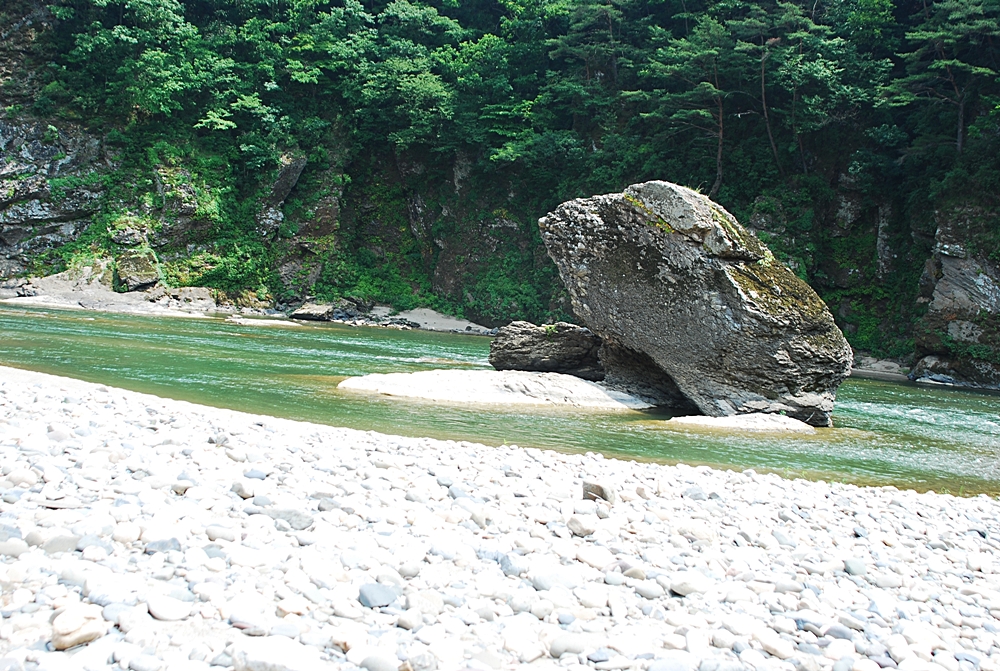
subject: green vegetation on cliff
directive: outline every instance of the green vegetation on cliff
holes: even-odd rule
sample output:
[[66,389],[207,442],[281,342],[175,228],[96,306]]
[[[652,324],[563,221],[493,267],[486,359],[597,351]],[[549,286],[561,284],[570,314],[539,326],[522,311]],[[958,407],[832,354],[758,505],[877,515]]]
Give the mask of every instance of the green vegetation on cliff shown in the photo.
[[[126,216],[151,216],[151,240],[169,282],[211,286],[264,300],[350,296],[408,307],[424,303],[493,323],[515,318],[543,320],[567,310],[553,269],[540,246],[535,219],[565,199],[613,191],[647,179],[665,179],[699,188],[730,209],[824,297],[854,346],[897,355],[910,350],[920,273],[930,252],[938,218],[960,203],[987,212],[968,233],[966,243],[998,262],[1000,182],[1000,0],[186,0],[58,0],[48,7],[50,26],[33,44],[31,77],[8,77],[0,96],[39,118],[81,120],[115,150],[119,161],[98,221],[104,229]],[[280,208],[285,217],[264,221],[261,215],[290,161],[305,158],[305,168]],[[103,234],[86,236],[63,255],[114,249],[115,241]]]

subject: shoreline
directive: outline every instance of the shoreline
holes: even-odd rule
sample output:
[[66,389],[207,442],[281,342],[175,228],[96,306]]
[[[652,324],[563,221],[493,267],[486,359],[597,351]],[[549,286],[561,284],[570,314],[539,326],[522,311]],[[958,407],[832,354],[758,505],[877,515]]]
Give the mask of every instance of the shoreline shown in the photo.
[[[399,324],[418,323],[417,330],[492,337],[492,330],[480,325],[426,308],[419,308],[392,314],[388,306],[376,306],[372,314],[383,319],[388,318],[398,322],[382,325],[361,319],[316,320],[291,319],[287,314],[277,311],[270,314],[259,311],[241,311],[237,309],[182,309],[165,307],[141,297],[139,293],[119,294],[105,288],[97,289],[91,284],[82,289],[63,282],[67,286],[63,292],[26,297],[0,297],[0,304],[73,310],[104,312],[110,314],[127,314],[139,316],[223,319],[233,324],[244,326],[304,326],[327,323],[357,327],[364,326],[379,328],[411,328]],[[913,382],[905,374],[887,371],[883,369],[854,366],[848,377],[888,382],[905,383]],[[939,385],[963,389],[976,389],[959,385]],[[84,305],[80,300],[92,302],[93,306]]]
[[[225,319],[234,324],[255,327],[277,326],[280,321],[289,325],[308,325],[310,320],[294,320],[280,310],[257,308],[240,308],[234,305],[217,305],[210,289],[196,288],[170,289],[158,286],[145,291],[119,293],[102,283],[100,274],[87,267],[44,277],[32,278],[20,284],[0,287],[0,304],[58,309],[104,312],[110,314],[127,314],[140,316]],[[376,306],[370,314],[351,319],[314,320],[314,323],[330,323],[356,327],[363,326],[383,328],[414,328],[425,331],[487,336],[492,334],[492,330],[468,320],[460,319],[425,307],[393,314],[388,306]],[[18,295],[26,290],[31,295]]]
[[1000,671],[1000,543],[1000,502],[990,499],[786,479],[773,475],[619,460],[586,455],[377,434],[213,408],[19,369],[0,367],[0,613],[0,659],[13,659],[11,668],[130,669],[329,669],[389,671],[407,663],[413,671],[514,668],[680,671],[873,671],[895,665],[902,671]]
[[909,383],[913,382],[905,374],[862,368],[852,368],[848,376],[860,379],[899,383]]
[[[290,327],[306,327],[321,324],[331,324],[355,327],[386,328],[401,328],[393,323],[380,324],[370,321],[333,320],[325,321],[292,320],[283,312],[242,311],[236,308],[182,309],[161,306],[147,300],[127,300],[120,302],[104,302],[90,306],[84,304],[70,296],[37,295],[39,296],[0,298],[0,305],[15,307],[28,307],[128,315],[144,317],[169,317],[219,320],[240,326],[261,327],[283,326]],[[413,322],[420,318],[419,327],[405,327],[421,331],[490,337],[489,329],[427,308],[416,309],[395,314],[390,319]],[[379,306],[385,314],[389,314],[389,309]],[[474,325],[475,329],[465,328]]]

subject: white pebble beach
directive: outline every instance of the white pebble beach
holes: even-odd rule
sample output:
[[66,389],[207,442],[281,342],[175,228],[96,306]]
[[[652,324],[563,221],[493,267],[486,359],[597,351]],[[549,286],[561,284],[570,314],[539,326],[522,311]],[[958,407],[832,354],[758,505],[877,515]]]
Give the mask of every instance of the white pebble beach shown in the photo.
[[526,448],[390,436],[219,409],[0,366],[0,671],[160,670],[315,671],[364,668],[368,671],[539,668],[663,671],[1000,671],[999,505],[996,500],[780,478],[776,475],[631,461]]

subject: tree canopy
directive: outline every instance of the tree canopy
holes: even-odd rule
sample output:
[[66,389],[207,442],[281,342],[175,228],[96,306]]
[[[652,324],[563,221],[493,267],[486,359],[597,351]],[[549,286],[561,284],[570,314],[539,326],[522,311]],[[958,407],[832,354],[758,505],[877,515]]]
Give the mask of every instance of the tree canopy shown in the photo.
[[[837,210],[835,191],[846,183],[865,197],[891,193],[900,241],[918,269],[929,245],[926,224],[934,209],[965,194],[997,194],[1000,183],[1000,0],[55,0],[48,85],[35,105],[42,113],[56,108],[139,139],[148,148],[164,137],[225,154],[236,191],[270,174],[288,149],[309,153],[311,165],[322,165],[337,146],[342,166],[379,152],[407,153],[440,162],[466,156],[478,174],[511,186],[525,215],[537,216],[564,199],[614,190],[644,179],[668,179],[701,189],[747,220],[761,214],[781,225],[761,227],[771,246],[830,301],[876,299],[870,275],[863,286],[833,279],[830,258],[846,264],[844,241],[814,225],[822,213]],[[997,231],[985,231],[983,241],[997,240]]]

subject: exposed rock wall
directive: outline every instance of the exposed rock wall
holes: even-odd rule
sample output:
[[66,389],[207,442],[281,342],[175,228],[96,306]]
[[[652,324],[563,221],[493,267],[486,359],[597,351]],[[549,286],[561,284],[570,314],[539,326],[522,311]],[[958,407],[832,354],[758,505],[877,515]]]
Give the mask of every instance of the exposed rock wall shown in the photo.
[[938,382],[983,387],[1000,387],[1000,269],[983,254],[971,252],[966,242],[970,238],[969,231],[985,213],[971,207],[942,213],[935,237],[936,242],[933,255],[926,263],[920,280],[921,300],[927,304],[927,312],[917,327],[915,342],[920,359],[910,375],[915,379],[925,378]]
[[337,167],[315,172],[296,185],[309,201],[307,206],[287,217],[288,224],[295,229],[295,234],[289,240],[279,240],[277,270],[287,298],[297,301],[314,292],[316,284],[320,278],[326,259],[338,252],[336,234],[340,227],[341,205],[344,177],[342,169]]
[[280,160],[280,166],[269,193],[264,200],[261,210],[257,216],[258,232],[264,237],[268,237],[274,234],[284,221],[284,215],[280,208],[296,184],[307,162],[307,158],[303,155],[283,154]]
[[109,166],[98,139],[72,126],[57,127],[40,121],[0,119],[0,277],[9,277],[23,273],[44,253],[76,238],[89,224],[104,189],[99,172]]
[[470,158],[460,154],[447,162],[434,155],[410,151],[358,157],[344,169],[351,178],[343,193],[336,232],[336,248],[346,257],[364,258],[367,267],[398,270],[401,276],[420,279],[436,295],[462,307],[466,318],[490,327],[504,326],[514,317],[544,319],[548,311],[569,317],[568,303],[559,302],[557,274],[538,237],[534,213],[522,188],[473,168]]
[[665,182],[649,182],[629,187],[625,192],[567,202],[539,221],[543,239],[569,293],[575,312],[608,346],[644,354],[703,414],[717,416],[760,411],[786,414],[818,426],[830,425],[836,388],[849,372],[852,352],[825,305],[808,286],[772,257],[766,247],[717,204],[689,189]]

